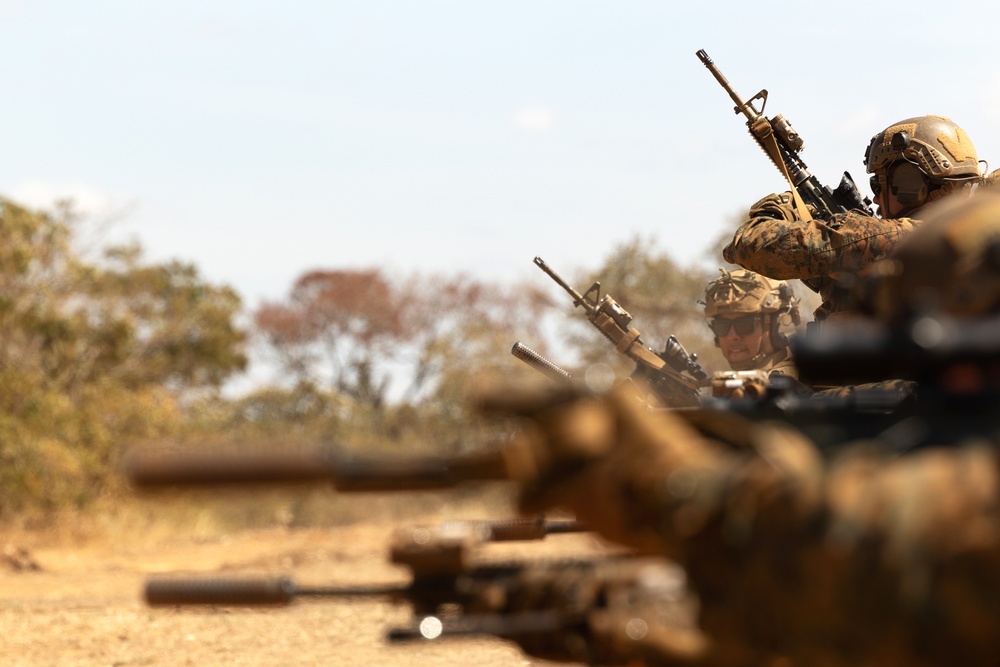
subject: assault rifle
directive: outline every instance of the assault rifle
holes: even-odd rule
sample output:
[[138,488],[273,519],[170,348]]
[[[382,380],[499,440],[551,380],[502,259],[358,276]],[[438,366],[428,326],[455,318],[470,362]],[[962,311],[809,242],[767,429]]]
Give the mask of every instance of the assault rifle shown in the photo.
[[[868,215],[873,215],[870,200],[862,196],[849,173],[845,171],[837,188],[832,190],[818,181],[808,170],[800,155],[804,145],[803,139],[791,126],[790,122],[779,114],[769,119],[763,115],[768,93],[765,88],[746,101],[734,90],[725,77],[704,50],[699,50],[696,54],[734,101],[736,114],[744,114],[751,135],[789,183],[798,213],[803,220],[813,219],[805,203],[814,208],[821,219],[829,219],[832,215],[858,209]],[[760,109],[754,106],[755,101],[760,101]]]
[[[144,592],[145,601],[152,606],[195,605],[286,605],[301,597],[386,597],[395,601],[408,601],[416,613],[438,613],[443,605],[475,606],[481,587],[518,574],[525,568],[525,563],[474,564],[473,549],[487,542],[538,539],[550,533],[565,533],[585,530],[579,523],[571,520],[516,519],[497,521],[451,521],[435,526],[420,526],[397,529],[390,540],[390,562],[410,569],[411,577],[408,583],[331,586],[301,586],[289,577],[217,577],[157,576],[147,580]],[[580,567],[592,561],[580,561]]]
[[387,630],[386,637],[391,643],[469,635],[492,635],[516,642],[526,653],[547,659],[598,664],[624,664],[628,658],[611,638],[593,634],[591,620],[595,614],[615,614],[624,622],[644,614],[661,631],[674,628],[681,633],[694,633],[694,600],[687,594],[681,569],[660,559],[639,558],[623,553],[553,560],[478,562],[472,550],[480,543],[480,532],[470,523],[465,531],[445,524],[436,528],[423,527],[400,529],[392,537],[389,560],[410,570],[408,582],[315,586],[301,585],[288,577],[211,577],[157,576],[146,581],[143,597],[150,606],[206,605],[225,606],[284,606],[304,597],[341,599],[378,598],[412,606],[413,622]]
[[889,327],[874,322],[848,321],[830,323],[793,341],[793,350],[801,378],[810,383],[877,383],[885,378],[898,378],[897,384],[907,381],[912,387],[911,406],[882,439],[895,451],[904,451],[928,445],[948,445],[1000,431],[1000,413],[996,410],[1000,397],[1000,316],[977,320],[958,320],[945,316],[917,316]]
[[515,642],[526,654],[554,661],[578,662],[593,665],[654,664],[701,665],[707,656],[708,642],[696,625],[696,601],[686,590],[684,573],[679,567],[660,558],[624,557],[562,567],[555,563],[538,564],[525,569],[517,579],[510,582],[503,596],[494,596],[492,603],[478,610],[451,617],[430,616],[415,620],[409,627],[399,627],[389,631],[387,638],[394,642],[438,640],[443,638],[488,635]]
[[667,406],[678,407],[698,405],[699,388],[709,385],[709,375],[698,362],[696,355],[689,355],[673,335],[669,336],[662,352],[656,352],[643,342],[637,329],[631,326],[633,318],[621,305],[608,294],[600,295],[600,282],[594,282],[586,292],[581,294],[567,283],[539,257],[535,257],[533,262],[572,297],[574,306],[583,308],[589,321],[623,354],[636,363],[634,376],[648,382]]

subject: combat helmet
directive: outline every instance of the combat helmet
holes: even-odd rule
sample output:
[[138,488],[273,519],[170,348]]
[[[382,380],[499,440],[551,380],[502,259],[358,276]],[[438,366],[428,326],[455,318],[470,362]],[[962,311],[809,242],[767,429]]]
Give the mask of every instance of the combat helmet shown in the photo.
[[951,120],[942,116],[928,115],[901,120],[873,136],[866,151],[864,162],[867,172],[873,175],[871,179],[872,192],[876,194],[889,187],[889,171],[893,171],[892,181],[893,193],[901,204],[911,210],[936,199],[960,186],[981,181],[982,174],[975,149],[967,134]]
[[1000,195],[994,191],[979,191],[972,198],[951,199],[942,201],[929,210],[922,225],[913,232],[891,257],[873,266],[874,284],[871,293],[875,314],[882,320],[891,321],[933,311],[944,312],[957,317],[978,316],[1000,312]]
[[777,350],[787,345],[787,338],[781,333],[781,329],[796,326],[801,322],[798,306],[799,300],[793,296],[790,286],[782,281],[776,281],[748,270],[742,270],[731,272],[720,268],[721,276],[707,285],[704,301],[699,302],[705,305],[705,317],[709,319],[721,314],[762,314],[764,329],[769,332],[772,345]]

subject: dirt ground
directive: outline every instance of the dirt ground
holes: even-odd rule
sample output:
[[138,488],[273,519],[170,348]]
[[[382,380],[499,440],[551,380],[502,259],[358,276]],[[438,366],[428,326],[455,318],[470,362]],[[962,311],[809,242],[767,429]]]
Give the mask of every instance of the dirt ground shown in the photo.
[[[391,645],[382,640],[385,630],[411,620],[409,607],[376,600],[299,600],[288,606],[272,609],[216,608],[212,607],[150,608],[140,598],[145,579],[152,575],[177,571],[225,574],[279,574],[291,576],[302,585],[406,582],[407,572],[386,562],[386,547],[393,528],[414,523],[412,515],[402,521],[392,517],[325,529],[269,527],[204,536],[196,530],[156,536],[125,533],[66,541],[26,533],[0,538],[0,660],[5,667],[63,665],[143,666],[156,665],[384,665],[487,666],[552,664],[525,656],[513,645],[494,639],[454,639]],[[603,551],[604,546],[588,534],[550,536],[541,542],[488,545],[492,555],[502,558],[527,555],[556,557]],[[418,523],[433,524],[442,516],[423,516]]]

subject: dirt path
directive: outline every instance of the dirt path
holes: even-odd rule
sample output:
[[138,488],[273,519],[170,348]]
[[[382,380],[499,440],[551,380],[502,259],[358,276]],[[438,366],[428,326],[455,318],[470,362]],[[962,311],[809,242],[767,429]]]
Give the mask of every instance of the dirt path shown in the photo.
[[[0,569],[0,663],[6,667],[64,665],[132,666],[137,665],[353,665],[488,666],[552,664],[526,657],[514,646],[498,640],[455,640],[391,646],[382,641],[385,629],[409,621],[409,608],[374,600],[300,601],[280,609],[199,608],[155,609],[145,606],[139,596],[147,575],[174,571],[287,574],[306,584],[406,581],[406,572],[385,562],[386,544],[394,523],[356,525],[326,530],[266,529],[206,539],[172,539],[149,545],[134,544],[127,540],[55,547],[37,546],[20,555],[8,544],[6,562]],[[531,555],[559,555],[599,551],[602,547],[589,535],[559,535],[530,545]],[[525,544],[489,546],[500,556],[525,553]],[[39,570],[16,568],[35,562]]]

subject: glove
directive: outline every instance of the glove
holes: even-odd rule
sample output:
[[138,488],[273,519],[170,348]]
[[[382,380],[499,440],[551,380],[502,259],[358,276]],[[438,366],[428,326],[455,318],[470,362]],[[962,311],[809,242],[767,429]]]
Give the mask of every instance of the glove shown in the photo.
[[676,415],[663,411],[653,412],[643,406],[626,386],[601,397],[577,388],[560,387],[549,392],[526,393],[502,386],[479,395],[478,406],[488,412],[521,416],[524,424],[516,437],[503,449],[509,476],[519,483],[519,510],[531,516],[556,507],[572,510],[579,519],[608,538],[647,553],[672,553],[673,546],[663,542],[664,488],[669,488],[671,472],[683,469],[674,479],[678,489],[694,484],[699,470],[711,469],[723,452]]
[[756,370],[748,371],[725,371],[714,373],[711,379],[712,396],[718,398],[732,398],[737,399],[748,398],[759,399],[765,396],[769,383],[769,377],[765,371]]
[[749,212],[749,218],[767,217],[788,222],[794,222],[799,220],[800,218],[795,209],[793,199],[791,193],[786,191],[780,194],[771,194],[761,199],[752,205]]
[[528,654],[552,660],[583,662],[587,664],[633,664],[640,660],[649,665],[700,665],[709,644],[696,625],[696,600],[685,587],[686,578],[680,566],[660,558],[620,557],[573,566],[542,564],[527,567],[506,589],[502,608],[494,610],[506,618],[546,614],[566,620],[561,627],[547,632],[508,633],[504,636],[514,641]]

